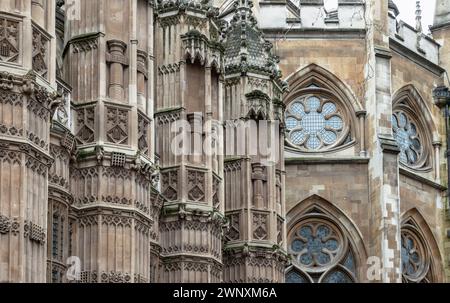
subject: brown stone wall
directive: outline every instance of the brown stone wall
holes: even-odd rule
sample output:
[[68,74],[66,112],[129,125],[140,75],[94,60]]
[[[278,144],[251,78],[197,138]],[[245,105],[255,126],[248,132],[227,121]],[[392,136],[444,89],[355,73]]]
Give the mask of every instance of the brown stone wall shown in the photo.
[[319,196],[324,199],[332,203],[343,212],[352,220],[353,220],[365,239],[369,237],[368,231],[369,227],[369,214],[368,179],[367,164],[347,163],[325,164],[289,164],[288,160],[286,167],[286,211],[288,213],[299,203],[315,195]]
[[366,52],[365,40],[361,39],[335,40],[331,39],[321,40],[305,39],[299,40],[282,40],[274,42],[276,53],[281,59],[280,64],[280,68],[285,78],[287,78],[292,74],[301,69],[313,63],[314,63],[328,70],[334,74],[342,81],[347,84],[359,100],[364,100],[364,68],[366,61]]
[[441,77],[431,72],[417,64],[394,52],[391,62],[392,80],[392,94],[394,95],[399,89],[408,84],[412,84],[419,92],[422,97],[425,101],[433,116],[434,120],[433,122],[437,125],[439,122],[440,112],[438,107],[434,105],[433,92],[434,87],[441,82]]

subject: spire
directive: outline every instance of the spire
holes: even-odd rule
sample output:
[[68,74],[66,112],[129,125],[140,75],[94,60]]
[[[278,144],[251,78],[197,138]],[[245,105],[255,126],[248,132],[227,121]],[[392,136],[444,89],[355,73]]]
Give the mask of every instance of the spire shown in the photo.
[[435,16],[434,21],[433,27],[437,27],[442,26],[449,24],[450,24],[450,1],[446,0],[436,0]]
[[416,1],[416,29],[420,34],[422,31],[422,13],[421,4],[420,0],[418,1]]
[[267,41],[258,27],[257,21],[253,14],[253,0],[236,0],[234,3],[234,14],[229,26],[226,31],[225,45],[225,73],[230,74],[238,72],[243,73],[252,72],[258,74],[268,75],[280,82],[280,86],[284,88],[285,84],[281,84],[281,73],[278,67],[278,57],[275,56],[272,51],[273,46],[271,42]]

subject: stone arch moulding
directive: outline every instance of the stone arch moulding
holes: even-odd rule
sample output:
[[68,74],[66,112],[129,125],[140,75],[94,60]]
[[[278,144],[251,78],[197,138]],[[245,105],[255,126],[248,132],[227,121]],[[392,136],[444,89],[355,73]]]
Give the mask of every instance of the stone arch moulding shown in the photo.
[[[328,113],[329,117],[335,118],[336,116],[342,120],[341,128],[335,134],[336,140],[327,142],[325,137],[320,138],[322,142],[321,147],[315,150],[306,148],[309,142],[305,144],[305,148],[301,148],[293,139],[295,130],[288,128],[287,141],[287,147],[290,151],[321,153],[333,152],[353,146],[359,142],[360,146],[360,154],[365,154],[365,111],[361,103],[356,96],[348,86],[331,72],[326,69],[315,64],[311,64],[298,70],[286,78],[290,88],[289,92],[284,97],[284,102],[287,107],[286,121],[292,113],[292,107],[298,102],[305,104],[307,99],[316,96],[321,100],[321,108],[318,109],[317,113]],[[306,115],[309,115],[308,120],[315,120],[317,114],[312,115],[307,112],[297,124],[305,128]],[[336,106],[335,112],[329,111],[326,107],[330,102]],[[297,137],[305,138],[300,131]]]
[[340,97],[341,99],[346,100],[351,104],[354,112],[359,112],[365,110],[361,103],[348,85],[347,85],[334,74],[330,71],[314,63],[313,63],[305,67],[299,69],[290,75],[285,80],[289,85],[289,91],[284,99],[287,100],[292,99],[292,95],[295,95],[296,91],[310,86],[314,84],[318,86],[323,87],[329,90]]
[[442,256],[438,243],[434,234],[421,213],[417,208],[413,208],[402,214],[401,218],[401,222],[402,230],[406,227],[411,229],[417,233],[418,237],[422,239],[423,243],[428,251],[429,257],[430,274],[429,276],[433,280],[428,282],[440,283],[445,281],[445,277],[443,265],[444,263]]
[[397,90],[393,96],[393,101],[392,106],[393,114],[400,112],[406,113],[407,118],[411,119],[417,126],[419,135],[421,136],[420,140],[423,147],[421,156],[415,164],[409,164],[401,163],[405,165],[409,168],[419,171],[428,172],[433,169],[435,157],[434,152],[433,142],[438,140],[440,138],[439,133],[433,118],[431,112],[424,99],[413,84],[408,84]]
[[[327,200],[317,195],[313,195],[299,203],[287,213],[288,252],[290,252],[291,238],[295,230],[301,223],[315,218],[319,220],[324,220],[335,226],[343,236],[347,238],[348,244],[344,250],[343,254],[348,255],[347,251],[352,252],[355,260],[355,275],[358,282],[364,282],[366,278],[367,262],[368,254],[363,239],[363,237],[356,225],[344,212]],[[319,281],[323,281],[333,268],[343,272],[347,270],[339,263],[325,270]],[[287,268],[286,273],[302,268],[293,261],[291,266]],[[300,278],[311,283],[311,277],[307,276],[303,276]],[[303,275],[299,269],[298,274]]]

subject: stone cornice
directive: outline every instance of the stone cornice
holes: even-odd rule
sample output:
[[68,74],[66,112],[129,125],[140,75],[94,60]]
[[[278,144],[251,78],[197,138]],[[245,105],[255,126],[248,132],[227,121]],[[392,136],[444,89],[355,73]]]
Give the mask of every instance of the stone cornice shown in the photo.
[[366,36],[366,29],[344,28],[305,28],[307,27],[299,28],[293,28],[286,34],[288,27],[284,28],[266,28],[262,29],[263,33],[267,39],[278,39],[281,37],[285,37],[291,39],[328,39],[332,40],[353,39],[364,39]]
[[447,187],[436,182],[411,171],[405,168],[401,167],[399,169],[401,175],[408,177],[419,182],[427,185],[431,187],[440,191],[446,191]]

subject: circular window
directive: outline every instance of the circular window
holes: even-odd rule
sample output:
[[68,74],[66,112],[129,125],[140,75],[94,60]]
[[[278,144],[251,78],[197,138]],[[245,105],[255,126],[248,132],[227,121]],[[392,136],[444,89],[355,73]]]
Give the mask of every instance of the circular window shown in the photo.
[[325,148],[329,148],[336,145],[345,134],[344,129],[344,119],[336,103],[326,98],[319,95],[308,95],[297,99],[288,106],[286,110],[286,117],[287,139],[290,144],[306,151],[318,151]]
[[392,123],[394,138],[395,138],[400,149],[400,162],[407,165],[415,165],[422,159],[423,151],[423,147],[415,122],[414,124],[404,112],[400,111],[393,114],[392,119]]
[[422,282],[430,282],[428,277],[430,269],[429,254],[422,238],[414,226],[407,225],[402,228],[401,235],[401,258],[403,281],[413,283]]
[[356,281],[356,266],[354,256],[347,239],[341,231],[335,224],[328,220],[320,218],[313,217],[304,220],[295,226],[291,231],[289,235],[289,242],[288,251],[291,256],[293,264],[292,268],[286,273],[286,281],[289,283],[351,283]]

